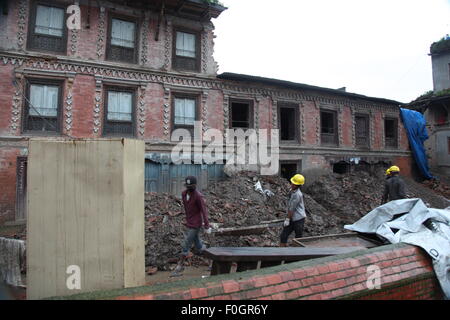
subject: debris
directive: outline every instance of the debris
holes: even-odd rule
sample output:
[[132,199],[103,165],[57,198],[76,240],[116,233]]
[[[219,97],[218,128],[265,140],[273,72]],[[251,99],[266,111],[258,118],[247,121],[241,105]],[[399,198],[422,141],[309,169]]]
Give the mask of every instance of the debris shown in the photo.
[[156,274],[158,270],[158,268],[156,267],[150,266],[152,267],[147,267],[146,269],[146,273],[150,275]]

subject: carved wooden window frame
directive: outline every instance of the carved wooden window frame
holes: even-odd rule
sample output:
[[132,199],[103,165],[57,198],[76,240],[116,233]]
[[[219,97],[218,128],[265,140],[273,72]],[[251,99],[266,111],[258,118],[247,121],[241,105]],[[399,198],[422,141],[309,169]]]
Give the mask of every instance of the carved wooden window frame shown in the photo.
[[[22,134],[43,135],[57,135],[61,134],[62,130],[62,124],[61,126],[63,109],[64,85],[64,79],[33,78],[26,78],[26,97],[24,106],[23,110],[22,127]],[[55,119],[53,120],[53,117],[35,116],[29,116],[30,101],[31,103],[30,89],[32,84],[43,85],[49,85],[58,87],[58,96],[57,115]],[[54,130],[37,130],[29,129],[30,123],[30,117],[35,118],[41,118],[44,125],[48,126],[49,122],[52,121],[54,122],[55,128]]]
[[[126,86],[114,85],[105,84],[103,88],[104,92],[104,98],[103,96],[104,106],[103,122],[102,137],[129,137],[133,138],[137,136],[136,131],[137,126],[136,115],[136,108],[137,88],[133,87]],[[131,109],[132,121],[121,121],[117,120],[113,121],[107,119],[108,113],[108,91],[125,92],[132,94],[132,102]],[[126,124],[130,122],[131,128],[131,133],[126,133],[126,134],[109,131],[109,126],[122,124]]]
[[[321,107],[319,110],[319,125],[320,145],[323,146],[338,147],[339,145],[339,110],[332,108],[325,108]],[[326,113],[334,115],[333,116],[333,125],[335,129],[334,138],[334,142],[331,143],[329,142],[324,141],[322,130],[322,113]]]
[[[105,56],[107,61],[126,63],[137,64],[138,60],[139,46],[139,37],[140,23],[138,18],[132,17],[115,13],[108,12],[107,42],[106,47],[106,52]],[[127,22],[131,22],[135,24],[135,35],[133,53],[133,60],[131,61],[125,57],[116,58],[112,56],[112,47],[119,47],[111,45],[112,37],[112,19],[121,20]]]
[[189,131],[193,137],[195,125],[187,125],[175,124],[175,99],[190,99],[195,101],[195,121],[200,121],[200,97],[201,97],[200,93],[190,92],[174,91],[171,95],[171,124],[172,132],[177,129],[185,129]]
[[[384,145],[385,149],[398,149],[399,145],[398,141],[399,137],[399,119],[400,118],[388,115],[387,115],[383,118],[384,124],[384,133],[383,131],[384,139]],[[388,144],[388,142],[386,138],[386,121],[395,121],[395,126],[394,130],[395,136],[392,140],[396,143],[391,144]]]
[[[68,16],[66,12],[66,7],[64,4],[56,3],[45,1],[32,1],[30,4],[30,12],[28,30],[27,46],[27,50],[33,51],[37,51],[53,53],[62,54],[67,55],[67,46],[68,32],[67,28],[66,23]],[[62,37],[38,34],[34,32],[36,24],[37,8],[38,5],[63,9],[64,14],[63,25],[63,33]],[[55,51],[54,47],[50,49],[48,48],[43,48],[36,43],[35,42],[37,37],[50,38],[60,38],[61,45],[61,49]]]
[[[362,149],[370,149],[371,142],[370,127],[370,113],[356,112],[354,115],[354,123],[355,143],[355,148]],[[357,132],[358,134],[357,125],[357,118],[365,118],[367,122],[365,130],[367,134],[366,137],[367,143],[363,145],[358,143],[358,137]]]
[[[254,110],[254,102],[253,100],[241,99],[229,98],[229,129],[252,129],[255,127]],[[233,111],[232,113],[234,103],[247,104],[248,104],[248,120],[249,124],[248,127],[233,127],[233,117],[232,119]]]
[[[287,143],[285,144],[293,143],[297,144],[301,142],[300,131],[299,123],[300,121],[300,114],[299,105],[300,104],[291,102],[277,101],[277,111],[278,129],[280,130],[279,139],[281,143]],[[282,139],[281,130],[282,130],[281,123],[281,110],[282,108],[289,109],[294,109],[295,120],[294,123],[294,139],[288,140],[284,140]]]
[[[200,72],[201,62],[201,31],[186,28],[178,26],[173,26],[172,57],[172,63],[173,69],[178,71],[193,72]],[[190,58],[176,55],[177,32],[187,33],[195,35],[195,46],[196,58]],[[187,68],[178,65],[184,60],[189,61],[194,61],[196,67],[192,68]]]

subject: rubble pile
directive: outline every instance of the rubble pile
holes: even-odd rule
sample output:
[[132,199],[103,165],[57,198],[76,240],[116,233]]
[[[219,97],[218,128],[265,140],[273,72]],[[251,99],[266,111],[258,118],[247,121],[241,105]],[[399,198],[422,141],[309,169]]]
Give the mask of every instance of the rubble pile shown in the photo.
[[[342,228],[346,224],[352,224],[370,211],[381,205],[385,179],[384,170],[371,174],[364,171],[342,174],[333,173],[324,175],[305,185],[303,190],[307,215],[303,236],[314,236],[347,232]],[[255,225],[268,221],[285,218],[289,187],[287,180],[277,176],[261,176],[253,172],[240,172],[224,181],[215,183],[203,192],[209,213],[209,222],[219,224],[220,228],[233,227],[243,227]],[[180,199],[171,195],[165,194],[147,193],[145,207],[146,231],[146,265],[155,266],[160,270],[168,270],[171,263],[176,262],[181,250],[185,219],[184,210]],[[265,233],[245,236],[223,236],[202,234],[202,238],[207,246],[279,246],[280,227],[269,228]],[[435,208],[446,208],[448,201],[423,185],[405,177],[407,194],[409,198],[417,197]],[[259,180],[263,190],[273,195],[269,196],[255,190],[255,185]],[[194,255],[193,263],[208,263]]]
[[425,180],[422,184],[437,193],[442,195],[443,196],[448,199],[450,199],[450,187],[443,181],[435,179],[431,180]]
[[381,201],[384,188],[384,179],[380,174],[372,175],[364,171],[353,172],[355,173],[342,174],[332,173],[321,177],[316,181],[305,188],[305,192],[329,211],[333,216],[337,218],[341,226],[353,223],[375,208],[381,205]]
[[[217,223],[221,228],[234,227],[245,227],[259,224],[264,222],[285,218],[289,187],[288,180],[275,176],[260,176],[252,172],[241,172],[224,181],[215,183],[203,192],[208,209],[210,223]],[[180,253],[183,236],[185,217],[183,211],[181,200],[174,196],[166,194],[147,193],[145,206],[146,232],[146,265],[156,266],[161,270],[168,270],[169,264],[175,262]],[[305,224],[304,236],[322,235],[341,232],[345,221],[334,215],[318,203],[310,195],[304,194],[305,202],[308,212],[308,218]],[[208,246],[278,246],[282,226],[271,228],[262,234],[242,236],[223,236],[202,234],[202,238]],[[269,195],[255,191],[255,185],[259,180],[264,190],[270,190]]]

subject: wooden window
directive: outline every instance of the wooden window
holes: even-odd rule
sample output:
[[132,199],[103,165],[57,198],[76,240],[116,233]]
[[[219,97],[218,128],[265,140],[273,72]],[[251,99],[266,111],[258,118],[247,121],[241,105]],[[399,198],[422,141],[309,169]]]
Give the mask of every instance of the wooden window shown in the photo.
[[62,82],[58,81],[39,79],[29,79],[27,87],[27,96],[24,113],[23,132],[45,133],[58,132],[60,131],[60,115],[62,96]]
[[252,103],[244,101],[235,101],[230,103],[231,108],[230,113],[230,128],[253,128],[253,116]]
[[106,91],[106,95],[105,100],[106,104],[104,122],[104,129],[103,131],[104,135],[125,136],[134,136],[135,126],[134,102],[135,98],[135,94],[134,90],[119,88],[108,88]]
[[370,146],[369,123],[369,116],[367,115],[357,114],[355,117],[355,141],[356,147],[361,148],[369,148]]
[[173,129],[184,128],[188,130],[193,134],[194,130],[195,121],[198,119],[197,104],[198,97],[191,95],[175,94],[173,98],[172,109],[173,107]]
[[298,108],[296,105],[292,104],[278,103],[278,114],[280,133],[280,140],[288,142],[288,141],[297,142],[299,141],[298,137],[299,133],[298,122],[299,115],[298,114]]
[[388,148],[397,148],[398,144],[397,139],[398,141],[398,120],[394,118],[386,118],[384,122],[385,122],[385,129],[384,127],[385,135],[385,147]]
[[178,70],[191,71],[199,71],[200,60],[199,43],[199,34],[195,32],[188,31],[175,29],[174,46],[174,56],[173,63],[174,69]]
[[108,60],[125,62],[136,63],[137,59],[137,23],[133,21],[123,18],[110,17],[108,33],[109,33],[109,38],[106,56]]
[[338,134],[337,119],[337,115],[336,111],[321,110],[320,114],[321,132],[321,145],[327,145],[338,146]]
[[32,50],[45,51],[59,53],[65,53],[67,44],[67,33],[65,9],[63,6],[51,5],[47,5],[46,3],[38,2],[34,2],[31,9],[28,38],[28,49]]

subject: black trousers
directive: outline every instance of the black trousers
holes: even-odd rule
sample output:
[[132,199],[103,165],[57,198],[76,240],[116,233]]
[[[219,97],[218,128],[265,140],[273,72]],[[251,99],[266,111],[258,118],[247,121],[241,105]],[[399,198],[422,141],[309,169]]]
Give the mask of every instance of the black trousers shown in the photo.
[[283,228],[280,238],[280,242],[284,244],[287,243],[289,235],[294,231],[295,231],[295,238],[300,238],[302,237],[305,218],[302,219],[294,222],[291,220],[289,225]]

